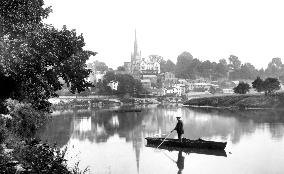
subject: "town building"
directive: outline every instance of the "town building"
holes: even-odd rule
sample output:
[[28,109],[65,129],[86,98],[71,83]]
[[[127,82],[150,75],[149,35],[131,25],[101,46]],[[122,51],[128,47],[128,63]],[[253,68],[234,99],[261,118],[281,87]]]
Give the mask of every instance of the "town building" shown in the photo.
[[124,62],[124,67],[126,72],[130,74],[136,79],[151,79],[152,82],[154,80],[152,79],[157,79],[157,76],[160,72],[160,64],[159,60],[151,58],[142,58],[141,55],[141,51],[138,50],[138,43],[136,34],[136,30],[135,29],[134,48],[134,49],[132,53],[131,54],[131,61],[129,62]]
[[142,86],[146,89],[150,89],[151,87],[151,83],[150,79],[142,79],[141,82]]
[[112,90],[117,90],[118,88],[118,83],[119,85],[118,81],[110,81],[108,85],[108,87],[109,85]]

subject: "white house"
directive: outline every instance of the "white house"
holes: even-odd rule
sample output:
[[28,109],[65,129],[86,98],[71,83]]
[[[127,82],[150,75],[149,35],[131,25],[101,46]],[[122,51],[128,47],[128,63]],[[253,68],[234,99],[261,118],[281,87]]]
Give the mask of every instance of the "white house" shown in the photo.
[[177,93],[178,96],[182,96],[180,95],[185,94],[186,88],[187,87],[183,84],[176,84],[172,87],[174,87],[174,93]]
[[142,74],[145,73],[153,73],[157,74],[160,73],[160,63],[156,61],[143,58],[140,64],[140,72],[142,72]]
[[110,81],[108,85],[109,86],[110,86],[112,90],[117,90],[118,88],[118,81]]
[[141,82],[142,86],[147,89],[151,88],[151,80],[149,79],[142,79]]
[[223,89],[223,93],[226,94],[233,94],[234,92],[234,90],[232,89]]

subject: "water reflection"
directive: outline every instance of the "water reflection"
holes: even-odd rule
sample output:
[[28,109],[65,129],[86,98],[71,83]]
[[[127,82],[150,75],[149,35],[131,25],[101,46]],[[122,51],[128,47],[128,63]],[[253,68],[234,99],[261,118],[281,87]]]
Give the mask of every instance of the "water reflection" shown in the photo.
[[[44,127],[38,134],[41,138],[53,143],[55,142],[61,147],[68,144],[76,145],[82,153],[82,160],[86,166],[96,160],[96,165],[91,165],[91,169],[96,170],[96,173],[105,173],[108,166],[111,173],[150,173],[145,167],[148,161],[152,161],[153,154],[150,149],[146,149],[144,138],[150,136],[164,136],[170,132],[176,123],[176,116],[181,115],[183,119],[185,133],[184,136],[191,139],[196,139],[200,138],[208,140],[227,141],[233,146],[241,143],[243,138],[252,135],[261,130],[269,133],[274,140],[278,141],[282,141],[284,132],[284,118],[281,116],[282,112],[275,112],[271,113],[267,112],[248,111],[240,112],[223,111],[211,109],[191,109],[172,106],[155,106],[153,107],[146,107],[140,112],[117,113],[106,110],[102,111],[88,110],[70,110],[55,113],[51,122]],[[179,174],[193,166],[184,167],[185,157],[182,153],[190,153],[201,154],[206,152],[183,152],[179,149],[175,162]],[[123,161],[127,161],[129,168],[121,168]],[[112,157],[101,159],[109,153],[112,153]],[[95,157],[89,157],[90,152],[96,154]],[[225,150],[222,154],[218,156],[226,156]],[[119,167],[114,163],[119,161]],[[123,156],[117,151],[122,151]],[[163,161],[160,156],[158,160]],[[175,134],[171,137],[178,137]],[[153,170],[158,170],[153,166]],[[132,154],[128,151],[132,150]],[[143,164],[141,167],[141,159]]]
[[177,166],[179,170],[178,169],[178,174],[182,174],[182,172],[184,168],[184,158],[186,158],[182,155],[182,151],[180,150],[178,154],[178,158],[176,164],[177,162]]

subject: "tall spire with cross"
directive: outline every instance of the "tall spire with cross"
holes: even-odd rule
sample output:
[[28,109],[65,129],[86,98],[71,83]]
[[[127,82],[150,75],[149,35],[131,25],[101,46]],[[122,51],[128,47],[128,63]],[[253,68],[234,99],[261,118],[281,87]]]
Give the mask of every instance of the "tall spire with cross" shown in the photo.
[[136,32],[136,28],[135,30],[134,46],[133,54],[132,52],[131,57],[131,72],[134,77],[135,78],[139,78],[140,65],[141,59],[141,52],[138,51],[137,37]]
[[135,30],[135,34],[134,47],[134,53],[133,53],[135,57],[138,53],[138,47],[137,42],[136,29]]

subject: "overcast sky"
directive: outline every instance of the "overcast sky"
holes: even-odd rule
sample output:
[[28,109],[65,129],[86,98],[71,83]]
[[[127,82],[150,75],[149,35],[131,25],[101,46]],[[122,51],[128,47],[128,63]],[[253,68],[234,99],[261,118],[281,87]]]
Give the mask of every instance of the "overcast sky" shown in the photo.
[[170,59],[175,63],[178,55],[184,51],[188,51],[196,58],[203,60],[217,61],[222,58],[227,58],[232,54],[237,55],[242,62],[250,62],[258,68],[266,67],[273,57],[281,57],[284,63],[284,0],[278,0],[179,0],[45,0],[46,5],[51,5],[53,10],[46,22],[60,28],[65,25],[70,29],[76,29],[78,33],[83,33],[86,44],[86,48],[99,53],[91,59],[105,62],[110,67],[115,68],[121,65],[126,61],[130,61],[130,56],[133,49],[134,33],[135,27],[137,31],[138,46],[142,53],[142,57],[147,57],[148,55],[155,54],[162,56],[165,60]]

